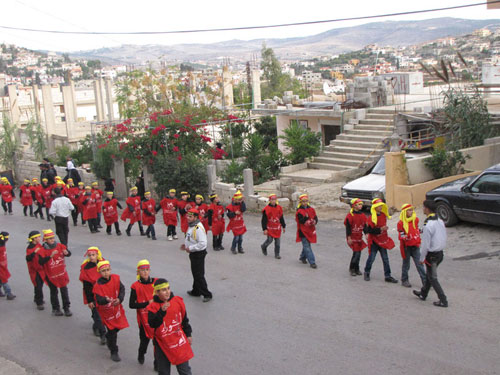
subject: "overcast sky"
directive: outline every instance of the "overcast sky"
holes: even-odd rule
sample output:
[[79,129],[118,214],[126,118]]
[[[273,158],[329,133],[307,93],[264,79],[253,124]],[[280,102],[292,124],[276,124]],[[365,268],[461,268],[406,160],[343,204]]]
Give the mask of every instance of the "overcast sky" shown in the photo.
[[[252,26],[321,20],[374,15],[445,7],[483,2],[483,0],[422,0],[413,2],[397,0],[368,1],[298,0],[277,1],[269,0],[237,1],[217,0],[212,1],[138,0],[3,0],[1,8],[0,26],[69,31],[117,31],[121,32],[182,30]],[[340,22],[316,25],[255,30],[148,36],[114,36],[64,35],[0,29],[0,42],[11,43],[24,47],[37,50],[68,51],[84,50],[128,44],[151,44],[206,43],[234,39],[280,38],[312,35],[331,29],[378,21],[395,20],[410,20],[446,17],[477,19],[500,19],[500,10],[487,10],[485,5],[470,8],[360,21]]]

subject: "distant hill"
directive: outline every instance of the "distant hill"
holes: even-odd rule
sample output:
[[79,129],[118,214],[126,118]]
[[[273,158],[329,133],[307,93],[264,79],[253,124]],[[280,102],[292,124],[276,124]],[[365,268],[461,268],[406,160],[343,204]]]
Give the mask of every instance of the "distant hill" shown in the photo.
[[280,58],[297,59],[310,55],[331,54],[358,50],[369,44],[376,44],[382,46],[403,46],[421,43],[449,36],[457,36],[467,34],[477,29],[484,28],[493,29],[500,26],[500,20],[496,19],[484,20],[474,20],[451,18],[435,18],[421,21],[393,21],[377,22],[351,27],[337,28],[312,36],[278,39],[257,39],[248,41],[238,40],[230,40],[216,43],[206,44],[150,45],[130,45],[69,53],[73,57],[82,57],[92,59],[99,59],[110,64],[138,64],[148,61],[157,61],[161,56],[163,60],[195,61],[199,60],[212,61],[225,57],[247,60],[255,53],[259,54],[264,40],[268,47],[272,47]]

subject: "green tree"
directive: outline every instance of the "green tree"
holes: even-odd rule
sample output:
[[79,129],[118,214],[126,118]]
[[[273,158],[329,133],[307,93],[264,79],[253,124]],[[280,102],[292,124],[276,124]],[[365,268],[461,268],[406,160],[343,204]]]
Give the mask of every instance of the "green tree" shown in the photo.
[[292,164],[296,164],[304,162],[305,158],[318,155],[321,148],[321,133],[314,133],[309,128],[305,129],[296,122],[295,121],[290,124],[290,126],[284,130],[284,135],[279,137],[284,140],[283,144],[291,151],[285,156]]
[[263,137],[263,145],[264,149],[267,149],[271,143],[277,143],[277,136],[276,117],[272,116],[264,116],[255,122],[253,125],[257,133]]
[[291,77],[290,75],[282,73],[281,65],[272,48],[267,48],[264,42],[261,51],[262,58],[261,67],[263,71],[263,77],[265,81],[261,86],[262,94],[262,98],[272,98],[275,96],[282,97],[285,90],[286,91],[295,91],[293,92],[301,97],[307,96],[307,92],[303,88],[301,84],[298,80]]
[[14,170],[15,165],[16,155],[20,147],[20,143],[18,138],[16,135],[16,127],[4,113],[2,124],[2,134],[0,134],[0,162],[5,168]]
[[25,132],[28,139],[29,144],[35,155],[35,159],[40,160],[45,156],[47,151],[46,136],[40,123],[35,121],[34,119],[30,119],[26,126]]

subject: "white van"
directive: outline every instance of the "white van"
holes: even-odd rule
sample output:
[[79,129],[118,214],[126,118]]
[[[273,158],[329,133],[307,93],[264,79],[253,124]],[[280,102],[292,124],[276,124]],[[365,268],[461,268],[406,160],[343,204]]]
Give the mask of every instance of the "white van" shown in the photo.
[[362,200],[364,204],[370,206],[373,199],[378,198],[385,200],[385,159],[383,155],[376,164],[370,174],[363,176],[348,183],[342,187],[340,201],[350,204],[351,199],[358,198]]

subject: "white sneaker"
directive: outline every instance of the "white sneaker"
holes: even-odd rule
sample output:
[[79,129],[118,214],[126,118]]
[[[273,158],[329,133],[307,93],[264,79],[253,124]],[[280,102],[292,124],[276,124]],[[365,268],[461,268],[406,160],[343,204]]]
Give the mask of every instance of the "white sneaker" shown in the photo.
[[171,236],[167,236],[167,240],[170,241],[174,240],[173,239],[173,237]]
[[173,237],[174,240],[177,240],[178,238],[177,234],[176,236],[175,234]]

